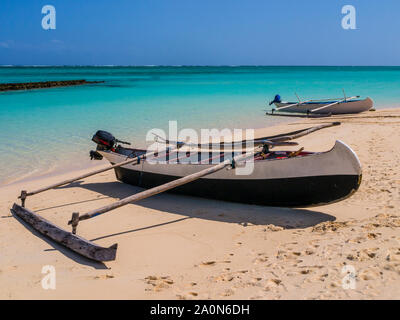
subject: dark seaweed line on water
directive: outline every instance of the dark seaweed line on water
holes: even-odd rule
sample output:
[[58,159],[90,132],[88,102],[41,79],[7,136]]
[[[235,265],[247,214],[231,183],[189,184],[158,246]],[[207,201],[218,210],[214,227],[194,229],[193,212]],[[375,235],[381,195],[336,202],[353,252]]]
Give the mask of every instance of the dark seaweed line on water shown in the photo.
[[58,87],[73,86],[89,84],[104,83],[104,81],[87,81],[82,79],[80,80],[72,80],[50,81],[35,82],[19,83],[0,83],[0,91],[6,91],[25,90],[36,89],[47,88]]

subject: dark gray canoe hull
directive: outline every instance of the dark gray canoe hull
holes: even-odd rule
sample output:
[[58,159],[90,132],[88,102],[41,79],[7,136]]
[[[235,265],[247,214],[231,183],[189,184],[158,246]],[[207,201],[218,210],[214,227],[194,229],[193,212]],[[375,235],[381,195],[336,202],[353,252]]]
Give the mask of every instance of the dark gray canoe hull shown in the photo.
[[[219,200],[269,206],[294,207],[304,207],[322,205],[342,200],[350,196],[360,187],[362,173],[361,165],[354,151],[341,141],[336,141],[334,147],[329,151],[317,153],[309,153],[296,157],[277,157],[254,161],[252,170],[244,174],[241,168],[219,171],[182,186],[170,190],[170,192],[187,195]],[[166,163],[155,158],[147,159],[138,165],[125,165],[114,169],[118,180],[129,184],[145,188],[152,188],[199,171],[216,164],[204,163],[178,163],[173,161],[178,155],[172,154]],[[118,153],[109,151],[105,152],[99,152],[112,163],[118,163],[125,160],[127,156]]]
[[[170,190],[171,193],[187,195],[219,200],[257,205],[287,207],[306,207],[326,204],[341,200],[353,194],[358,188],[361,182],[361,175],[336,175],[334,176],[321,176],[273,179],[240,179],[236,180],[210,179],[200,179],[191,183]],[[115,169],[117,179],[125,183],[145,188],[151,188],[174,180],[180,177],[144,172],[119,167]]]

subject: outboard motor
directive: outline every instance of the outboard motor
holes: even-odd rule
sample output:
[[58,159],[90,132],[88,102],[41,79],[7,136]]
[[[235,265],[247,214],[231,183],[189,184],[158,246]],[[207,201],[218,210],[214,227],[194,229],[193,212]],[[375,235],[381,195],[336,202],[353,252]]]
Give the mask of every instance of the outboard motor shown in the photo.
[[100,130],[99,130],[92,136],[92,141],[96,143],[97,145],[96,151],[90,151],[90,156],[91,160],[100,160],[104,157],[97,151],[106,151],[110,150],[115,151],[114,147],[115,148],[120,147],[115,144],[119,143],[131,145],[130,144],[129,142],[125,142],[117,139],[110,133],[106,131]]
[[100,130],[98,130],[92,138],[92,141],[96,143],[97,145],[97,150],[109,150],[113,148],[117,141],[115,137],[110,133],[106,131]]
[[281,98],[280,95],[276,94],[278,95],[275,95],[274,100],[269,103],[269,105],[272,105],[274,103],[279,103],[281,102]]

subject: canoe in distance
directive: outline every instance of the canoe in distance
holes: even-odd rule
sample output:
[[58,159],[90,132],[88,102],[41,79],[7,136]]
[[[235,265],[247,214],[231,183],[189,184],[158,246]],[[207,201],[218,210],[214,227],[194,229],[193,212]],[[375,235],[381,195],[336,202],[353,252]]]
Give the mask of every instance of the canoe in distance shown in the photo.
[[[373,100],[368,97],[365,99],[357,99],[346,101],[335,104],[334,105],[335,101],[313,101],[307,102],[300,104],[296,104],[296,102],[273,102],[277,108],[275,111],[277,111],[281,108],[284,108],[282,111],[287,112],[304,113],[308,113],[315,109],[320,108],[322,109],[314,113],[319,114],[352,114],[359,113],[370,110],[373,106]],[[332,106],[325,108],[322,107],[329,105],[329,104],[333,104]],[[289,106],[289,105],[295,105],[291,107],[285,108],[283,107]]]

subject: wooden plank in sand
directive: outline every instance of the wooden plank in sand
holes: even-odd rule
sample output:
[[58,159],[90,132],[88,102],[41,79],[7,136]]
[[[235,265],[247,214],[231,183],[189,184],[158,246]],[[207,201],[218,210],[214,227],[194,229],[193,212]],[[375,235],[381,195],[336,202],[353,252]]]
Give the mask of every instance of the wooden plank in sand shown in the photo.
[[102,247],[92,242],[65,230],[55,225],[49,221],[31,211],[16,204],[13,205],[12,212],[42,234],[50,238],[60,244],[90,259],[97,261],[111,261],[115,260],[117,248],[117,243],[107,248]]

